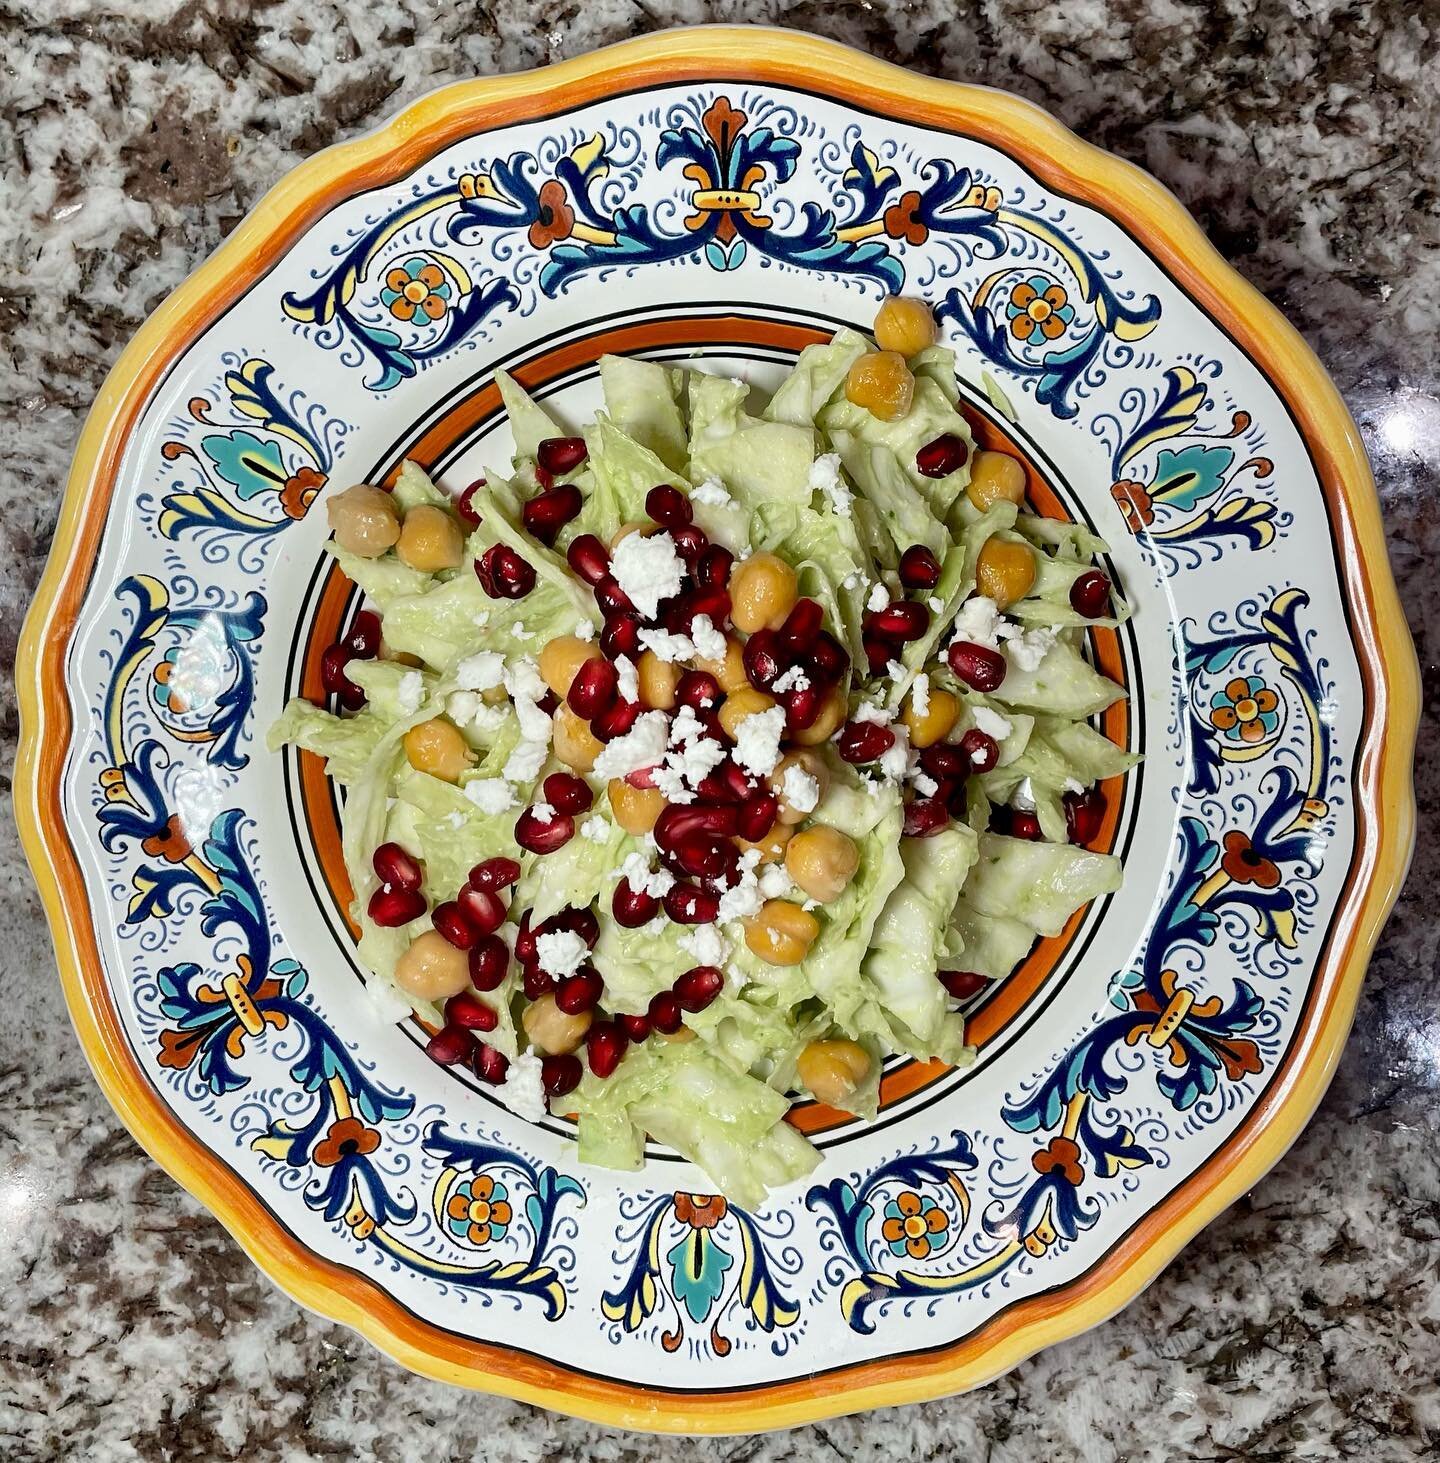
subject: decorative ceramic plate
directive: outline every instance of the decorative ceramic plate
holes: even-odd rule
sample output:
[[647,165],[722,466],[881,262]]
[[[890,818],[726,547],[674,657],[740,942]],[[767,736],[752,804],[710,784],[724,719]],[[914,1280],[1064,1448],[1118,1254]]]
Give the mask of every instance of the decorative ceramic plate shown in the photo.
[[[1300,338],[1223,264],[1168,193],[1023,102],[988,91],[929,81],[794,33],[716,29],[673,33],[530,74],[452,87],[297,169],[145,326],[112,373],[87,425],[19,662],[26,735],[16,793],[76,1026],[104,1089],[134,1134],[287,1291],[424,1373],[622,1425],[698,1431],[748,1431],[968,1388],[1121,1307],[1291,1143],[1330,1080],[1371,947],[1411,849],[1416,670],[1385,558],[1376,500],[1353,423]],[[500,366],[577,421],[598,401],[595,361],[605,351],[691,359],[771,385],[803,345],[870,320],[884,292],[904,289],[936,304],[978,438],[1023,456],[1040,511],[1093,525],[1135,617],[1091,647],[1130,695],[1103,727],[1145,761],[1109,787],[1105,842],[1125,859],[1124,890],[1079,914],[971,1013],[978,1060],[964,1071],[897,1063],[873,1126],[803,1105],[794,1116],[824,1151],[822,1168],[751,1214],[707,1193],[699,1172],[661,1151],[637,1175],[582,1168],[566,1121],[530,1126],[424,1055],[418,1027],[386,1025],[362,992],[338,851],[336,798],[309,754],[267,755],[262,734],[290,695],[319,693],[319,655],[348,611],[350,591],[321,554],[328,487],[387,478],[410,456],[456,486],[508,447],[492,373]]]

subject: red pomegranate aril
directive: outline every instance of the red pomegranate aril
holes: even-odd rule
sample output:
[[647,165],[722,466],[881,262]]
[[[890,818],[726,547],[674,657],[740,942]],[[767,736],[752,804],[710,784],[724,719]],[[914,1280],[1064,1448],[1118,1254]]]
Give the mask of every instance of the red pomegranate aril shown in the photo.
[[475,930],[477,937],[491,934],[500,927],[506,916],[507,908],[499,893],[491,889],[478,889],[468,884],[457,895],[457,903],[466,920]]
[[637,615],[629,611],[620,611],[608,616],[600,634],[598,644],[603,654],[612,661],[624,655],[633,659],[640,653],[640,638],[641,623]]
[[483,935],[469,953],[469,971],[472,984],[480,991],[492,990],[500,985],[508,973],[510,953],[503,939],[497,934]]
[[811,726],[818,716],[825,699],[820,689],[812,685],[796,687],[782,694],[781,699],[786,711],[786,720],[789,730],[800,730]]
[[407,924],[424,914],[427,906],[424,895],[417,890],[391,887],[383,887],[372,894],[367,907],[368,917],[377,925],[383,928],[396,928]]
[[534,965],[526,965],[522,973],[522,987],[525,997],[529,1000],[538,1000],[542,995],[552,994],[555,988],[555,980],[551,974]]
[[476,1047],[471,1060],[471,1066],[477,1077],[490,1085],[501,1085],[507,1080],[509,1059],[498,1049],[480,1042]]
[[587,811],[593,804],[593,794],[589,786],[582,778],[570,773],[556,772],[546,777],[542,785],[544,799],[559,813],[575,814]]
[[625,1055],[629,1042],[627,1031],[618,1023],[613,1021],[601,1021],[593,1024],[586,1035],[586,1049],[588,1064],[592,1073],[597,1077],[603,1079],[612,1075]]
[[700,831],[692,831],[677,840],[672,854],[684,873],[695,878],[716,879],[738,867],[739,851],[730,839],[712,837]]
[[1062,799],[1065,813],[1069,840],[1072,844],[1086,845],[1092,842],[1100,833],[1105,809],[1105,800],[1095,787],[1080,793],[1066,792]]
[[822,631],[809,651],[809,676],[813,684],[828,686],[840,680],[850,666],[850,656],[834,636],[827,631]]
[[577,516],[583,505],[581,494],[574,485],[567,484],[551,488],[528,500],[522,508],[522,519],[525,527],[535,538],[548,545],[553,544],[561,528]]
[[612,914],[617,924],[624,928],[636,928],[647,923],[659,913],[660,901],[646,892],[635,890],[624,877],[617,885],[612,900]]
[[446,901],[437,906],[432,913],[432,923],[435,929],[448,942],[459,949],[468,951],[478,942],[482,933],[470,920],[457,901]]
[[958,678],[973,689],[987,693],[996,690],[1004,681],[1007,669],[1005,657],[997,650],[973,642],[961,641],[951,645],[947,653],[948,663]]
[[902,831],[905,836],[916,837],[928,837],[940,831],[950,821],[950,813],[944,802],[936,798],[917,798],[906,804]]
[[675,690],[677,705],[684,705],[696,710],[711,709],[719,705],[722,690],[716,677],[706,672],[695,670],[687,670],[680,677]]
[[449,1066],[469,1061],[475,1042],[469,1031],[457,1025],[446,1025],[429,1038],[425,1048],[427,1055],[438,1064]]
[[682,882],[678,882],[665,894],[663,902],[666,914],[674,923],[690,925],[715,922],[719,909],[719,895]]
[[919,601],[894,600],[884,609],[867,616],[866,629],[872,634],[891,641],[906,642],[921,638],[929,628],[931,618],[929,609]]
[[634,607],[632,602],[612,575],[608,574],[594,585],[594,593],[597,603],[606,617],[624,612],[633,611]]
[[367,696],[364,690],[357,684],[347,681],[337,694],[337,703],[343,711],[357,712],[365,707],[367,703]]
[[618,671],[615,664],[605,659],[595,658],[582,663],[571,682],[566,698],[567,703],[577,716],[589,721],[615,702],[618,685]]
[[640,715],[641,708],[638,702],[616,701],[591,719],[591,731],[598,740],[606,742],[629,732]]
[[722,545],[712,544],[698,557],[693,570],[693,576],[698,586],[705,588],[726,587],[734,560],[734,554]]
[[662,484],[651,488],[645,498],[645,512],[658,524],[667,529],[677,529],[690,524],[693,517],[691,505],[686,495],[673,485]]
[[685,562],[693,577],[695,567],[701,556],[710,545],[709,537],[697,525],[688,524],[671,530],[671,537],[677,551]]
[[902,585],[909,589],[933,589],[941,578],[941,565],[933,552],[923,545],[916,544],[905,550],[899,561],[899,575]]
[[888,665],[894,654],[894,646],[875,635],[864,633],[863,644],[866,656],[868,669],[871,675],[883,675],[887,670]]
[[588,947],[593,949],[599,938],[600,928],[598,918],[590,908],[582,906],[566,906],[538,927],[537,933],[549,933],[568,931],[579,935]]
[[818,637],[823,624],[823,609],[819,603],[810,598],[800,598],[795,603],[778,632],[779,647],[793,657],[808,653]]
[[543,491],[547,491],[554,486],[554,475],[544,467],[537,462],[533,470],[534,479],[539,489]]
[[443,1010],[448,1023],[472,1031],[492,1031],[498,1026],[498,1015],[494,1007],[467,992],[461,992],[445,1001]]
[[716,773],[722,778],[729,789],[735,801],[744,801],[755,788],[755,782],[737,763],[728,760],[716,768]]
[[669,1035],[679,1030],[683,1020],[683,1011],[678,997],[671,991],[663,991],[653,997],[649,1003],[647,1013],[649,1021],[654,1030],[662,1034]]
[[916,468],[922,475],[932,478],[942,478],[960,469],[967,462],[968,452],[965,441],[955,434],[945,433],[920,448],[916,454]]
[[372,611],[360,610],[355,615],[343,641],[354,659],[372,659],[379,652],[382,635],[382,628],[380,616]]
[[776,632],[767,628],[757,631],[749,637],[743,649],[742,660],[746,674],[752,686],[767,691],[786,669],[786,662]]
[[524,911],[519,922],[513,944],[515,957],[524,965],[532,965],[537,958],[537,941],[539,930],[531,926],[530,911]]
[[1011,808],[1009,822],[1009,836],[1028,841],[1040,841],[1043,835],[1038,817],[1033,811]]
[[521,867],[518,861],[503,855],[484,860],[472,867],[467,877],[467,883],[477,890],[499,890],[515,884],[521,877]]
[[691,1013],[702,1011],[716,999],[723,988],[724,980],[723,972],[716,967],[703,965],[692,968],[681,975],[674,984],[673,991],[683,1009]]
[[732,601],[727,589],[719,585],[694,589],[685,598],[685,633],[687,633],[695,618],[702,615],[708,617],[714,628],[721,629],[728,623],[732,608]]
[[528,851],[542,855],[554,852],[573,837],[575,830],[573,819],[568,815],[556,813],[547,821],[542,821],[532,808],[525,809],[517,820],[514,829],[514,838],[519,845]]
[[407,890],[419,889],[423,879],[423,873],[420,863],[396,842],[386,842],[377,847],[372,856],[372,866],[377,876],[384,884]]
[[603,990],[603,980],[594,969],[586,966],[558,982],[555,999],[557,1007],[567,1014],[579,1014],[594,1009],[599,1003]]
[[548,716],[553,717],[559,708],[560,702],[554,691],[547,688],[536,704],[539,710]]
[[1076,612],[1088,618],[1098,618],[1106,614],[1110,607],[1110,581],[1102,572],[1092,569],[1081,574],[1072,583],[1069,594],[1070,604]]
[[536,577],[534,568],[512,549],[505,545],[495,544],[475,563],[476,573],[486,594],[495,599],[521,599],[534,588]]
[[583,1069],[579,1058],[572,1054],[546,1055],[541,1062],[541,1078],[543,1089],[548,1097],[558,1097],[566,1095],[577,1087],[583,1075]]
[[474,505],[474,500],[486,485],[486,479],[482,477],[475,480],[463,490],[456,501],[456,510],[462,521],[472,528],[478,526],[482,521],[481,515]]
[[582,437],[555,437],[541,440],[537,447],[536,458],[538,466],[553,475],[559,476],[575,471],[587,458],[586,443]]
[[700,832],[718,838],[733,837],[738,830],[738,809],[733,805],[704,805],[698,803],[686,805],[668,804],[661,812],[653,830],[656,842],[663,849],[673,850],[682,838],[693,832]]
[[597,585],[610,574],[610,555],[603,542],[595,534],[582,534],[573,539],[566,549],[567,563],[581,580],[592,587]]
[[938,970],[937,975],[942,985],[950,996],[961,1001],[968,1000],[989,984],[987,978],[979,973],[959,970]]
[[993,737],[977,728],[971,728],[964,733],[959,744],[962,753],[969,763],[968,771],[977,774],[989,773],[998,764],[1000,748]]
[[938,779],[936,792],[932,795],[935,801],[943,802],[957,821],[967,821],[969,814],[969,801],[968,784],[964,779],[950,778]]
[[698,800],[706,805],[733,804],[743,801],[743,797],[748,795],[748,788],[744,795],[738,795],[726,776],[723,768],[709,773],[695,786]]
[[642,1042],[647,1039],[650,1034],[651,1026],[648,1016],[622,1013],[615,1018],[631,1042],[636,1043]]
[[855,766],[875,761],[893,746],[896,737],[888,727],[872,722],[853,721],[846,724],[836,741],[836,751],[843,760]]
[[920,752],[919,759],[922,770],[937,779],[953,778],[962,779],[972,771],[968,757],[957,744],[936,743]]
[[356,658],[347,645],[338,642],[329,646],[323,654],[321,662],[321,678],[323,689],[330,694],[338,694],[353,684],[345,674],[345,668],[351,660]]
[[647,767],[639,768],[625,774],[623,780],[632,787],[645,790],[652,789],[655,785],[655,774],[659,763]]
[[753,794],[740,806],[737,827],[738,836],[750,842],[759,842],[772,828],[778,812],[778,798],[770,791],[761,791]]

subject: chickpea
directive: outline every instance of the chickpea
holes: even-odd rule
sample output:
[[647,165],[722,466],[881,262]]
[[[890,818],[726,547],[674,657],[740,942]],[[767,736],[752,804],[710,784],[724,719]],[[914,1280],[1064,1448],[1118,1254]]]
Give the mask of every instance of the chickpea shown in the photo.
[[992,599],[1001,610],[1023,598],[1033,586],[1036,574],[1034,553],[1028,545],[996,536],[988,539],[980,551],[976,567],[977,593]]
[[724,692],[728,694],[749,687],[749,681],[743,662],[743,645],[733,637],[728,637],[725,659],[721,662],[697,657],[695,665],[716,678]]
[[741,723],[752,715],[762,712],[776,705],[774,698],[752,687],[747,686],[729,694],[721,705],[717,715],[723,730],[734,740]]
[[457,520],[447,511],[435,505],[422,504],[410,509],[405,516],[396,548],[397,555],[404,564],[415,570],[431,573],[458,567],[463,557],[464,535]]
[[845,394],[851,403],[870,411],[878,420],[897,421],[908,413],[912,404],[915,382],[902,356],[895,351],[884,350],[859,357],[851,366],[846,379]]
[[844,1111],[850,1111],[847,1105],[871,1072],[871,1058],[864,1048],[854,1041],[834,1039],[810,1042],[798,1057],[797,1068],[800,1079],[816,1100]]
[[576,636],[567,634],[555,637],[546,643],[538,655],[538,670],[550,690],[563,701],[579,668],[589,660],[602,658],[602,652],[594,642],[583,641]]
[[796,729],[790,733],[790,740],[801,747],[816,746],[828,740],[844,723],[847,713],[847,703],[838,688],[833,688],[827,695],[814,722],[809,727]]
[[882,304],[875,319],[874,336],[881,351],[897,353],[908,359],[936,344],[939,334],[934,315],[926,302],[913,297],[889,296]]
[[425,1001],[441,1001],[469,987],[470,981],[467,955],[434,930],[428,930],[417,937],[397,960],[394,975],[397,984],[410,995]]
[[616,821],[627,833],[640,836],[651,831],[666,804],[665,797],[655,788],[636,788],[622,778],[613,778],[607,785],[608,800]]
[[784,858],[787,846],[794,832],[794,826],[777,820],[761,840],[754,842],[736,836],[734,841],[743,853],[757,848],[761,853],[760,864],[764,865],[779,862]]
[[327,515],[335,540],[342,549],[365,558],[377,558],[396,544],[401,534],[400,519],[390,494],[368,484],[358,484],[331,498],[327,505]]
[[756,915],[743,921],[747,947],[768,964],[780,966],[796,965],[803,961],[819,932],[819,925],[814,916],[796,904],[783,900],[768,900]]
[[563,1012],[556,1004],[554,996],[547,994],[530,1003],[522,1013],[522,1025],[532,1045],[547,1054],[560,1054],[572,1052],[579,1046],[592,1022],[592,1013],[588,1011],[573,1015]]
[[795,569],[774,554],[758,552],[732,569],[728,587],[732,602],[731,619],[735,627],[747,635],[767,626],[778,628],[794,605],[798,595],[798,584]]
[[567,705],[562,702],[553,720],[553,734],[552,749],[556,758],[573,771],[582,774],[591,771],[604,745],[591,732],[588,722],[581,718]]
[[824,825],[815,825],[792,837],[786,850],[785,867],[791,878],[806,895],[824,904],[834,900],[854,877],[859,861],[859,851],[854,841],[840,830]]
[[474,761],[474,755],[456,726],[445,718],[437,717],[412,727],[405,735],[403,743],[406,755],[412,767],[450,783],[457,783],[460,776]]
[[643,521],[631,521],[622,525],[611,538],[610,547],[612,554],[620,542],[631,534],[637,532],[648,536],[656,531],[656,525]]
[[653,1034],[662,1040],[670,1043],[683,1044],[694,1040],[696,1035],[693,1029],[683,1025],[672,1033],[654,1032]]
[[792,826],[802,823],[814,809],[799,810],[790,806],[783,794],[786,770],[793,766],[815,779],[817,785],[817,802],[824,797],[829,785],[830,773],[819,753],[807,750],[786,752],[768,779],[769,786],[779,799],[778,818],[781,824]]
[[943,689],[931,688],[927,707],[923,715],[917,710],[913,695],[908,698],[901,717],[909,732],[912,746],[923,749],[943,739],[954,726],[960,711],[960,702],[956,696]]
[[978,450],[972,456],[970,477],[966,490],[972,504],[981,511],[987,510],[997,502],[1006,501],[1019,505],[1023,502],[1026,486],[1026,474],[1023,466],[1018,459],[1008,454],[994,451]]
[[683,669],[677,664],[663,661],[651,651],[647,650],[639,658],[637,669],[640,703],[648,709],[671,710],[676,704],[676,690]]

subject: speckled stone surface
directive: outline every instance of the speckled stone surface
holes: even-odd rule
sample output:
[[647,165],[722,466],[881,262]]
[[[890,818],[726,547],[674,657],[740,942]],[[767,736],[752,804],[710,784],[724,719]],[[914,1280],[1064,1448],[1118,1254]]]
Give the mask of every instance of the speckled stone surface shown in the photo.
[[1378,952],[1337,1080],[1306,1133],[1274,1173],[1212,1226],[1122,1315],[967,1397],[750,1439],[658,1443],[423,1382],[276,1293],[212,1219],[139,1153],[95,1088],[67,1024],[41,915],[8,817],[0,828],[5,934],[0,954],[0,1455],[7,1459],[638,1459],[771,1460],[971,1458],[993,1460],[1405,1459],[1440,1456],[1440,942],[1434,891],[1440,880],[1440,745],[1436,739],[1440,638],[1440,356],[1440,11],[1431,0],[1110,0],[985,0],[978,5],[926,0],[723,0],[365,4],[0,0],[0,418],[8,426],[0,469],[0,731],[9,768],[17,724],[10,667],[21,616],[43,562],[68,458],[90,399],[128,335],[288,167],[316,149],[364,130],[435,84],[539,64],[669,24],[763,19],[835,36],[922,71],[1009,88],[1045,105],[1082,135],[1148,167],[1183,198],[1225,254],[1300,325],[1336,378],[1360,422],[1381,480],[1393,557],[1426,677],[1419,765],[1420,838],[1413,875]]

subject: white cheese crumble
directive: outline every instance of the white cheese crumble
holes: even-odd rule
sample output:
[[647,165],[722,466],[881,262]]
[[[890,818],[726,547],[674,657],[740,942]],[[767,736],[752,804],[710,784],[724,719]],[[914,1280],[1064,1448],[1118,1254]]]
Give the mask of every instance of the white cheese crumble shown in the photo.
[[669,532],[649,536],[639,533],[628,534],[615,548],[611,562],[611,574],[643,618],[653,618],[660,601],[679,593],[684,578],[684,566]]
[[938,790],[939,784],[932,777],[920,770],[913,777],[912,784],[921,797],[932,797]]
[[518,804],[512,788],[504,777],[487,777],[473,780],[465,784],[463,791],[466,797],[482,812],[489,815],[496,815],[509,810]]
[[826,497],[837,517],[850,517],[854,495],[846,485],[840,481],[839,470],[840,458],[838,453],[828,453],[816,458],[809,469],[808,486],[811,491],[821,491]]
[[[633,772],[654,767],[664,760],[668,737],[668,719],[664,712],[652,711],[641,714],[628,732],[605,745],[596,759],[593,770],[595,776],[604,779],[623,777]],[[632,534],[622,544],[640,535]]]
[[714,478],[708,478],[693,488],[690,495],[692,502],[708,506],[723,507],[732,501],[730,495],[722,484]]
[[781,756],[780,745],[785,726],[786,715],[784,707],[774,706],[762,712],[753,713],[738,724],[735,734],[734,760],[744,769],[758,776],[766,776],[773,771]]
[[896,740],[878,759],[878,766],[883,776],[892,781],[901,781],[910,769],[910,749],[908,732],[903,724],[890,727]]
[[729,943],[714,924],[703,924],[695,927],[691,933],[681,938],[680,945],[691,952],[699,965],[720,966],[729,954]]
[[402,676],[397,686],[397,698],[402,709],[407,714],[412,714],[418,711],[424,699],[424,681],[419,671],[411,671]]
[[597,844],[608,842],[610,835],[610,826],[604,818],[597,814],[590,817],[582,824],[580,830],[581,836],[587,840]]
[[538,741],[526,740],[520,742],[512,751],[502,771],[502,776],[506,781],[517,784],[529,784],[534,782],[549,755],[549,745]]
[[514,623],[510,628],[510,632],[515,639],[523,641],[527,641],[534,638],[535,632],[528,630],[522,619]]
[[693,658],[696,648],[690,637],[657,629],[639,631],[639,642],[646,649],[650,651],[663,663],[675,663]]
[[773,863],[761,867],[758,876],[758,890],[767,899],[783,898],[792,891],[792,881],[783,864]]
[[758,913],[764,901],[760,893],[756,876],[753,870],[742,871],[740,883],[726,890],[720,897],[717,918],[722,923],[748,918]]
[[583,618],[577,621],[572,633],[576,639],[586,643],[594,641],[596,633],[593,623],[588,618]]
[[883,583],[877,582],[872,586],[867,603],[867,610],[877,613],[887,608],[890,602],[889,592]]
[[930,686],[928,674],[922,672],[916,676],[912,684],[910,693],[912,702],[912,706],[917,717],[923,717],[927,715],[930,707]]
[[998,648],[998,628],[1000,624],[1000,614],[996,602],[984,596],[975,595],[962,604],[954,622],[954,635],[951,643],[960,642],[970,642],[994,649]]
[[1036,671],[1056,642],[1056,631],[1050,627],[1038,626],[1026,631],[1018,637],[1009,641],[1007,651],[1010,661],[1017,669],[1028,672]]
[[906,667],[898,660],[892,659],[887,662],[886,671],[891,681],[898,684],[904,681],[908,674]]
[[817,779],[797,764],[793,763],[786,767],[782,781],[781,795],[785,803],[797,813],[808,813],[813,811],[819,801],[819,784]]
[[518,720],[522,741],[536,743],[543,747],[548,746],[553,732],[552,718],[528,696],[521,694],[514,698],[514,707]]
[[938,596],[932,595],[927,598],[926,603],[932,614],[938,615],[942,613],[945,607],[944,601]]
[[1036,807],[1032,780],[1027,776],[1021,782],[1011,796],[1010,801],[1011,806],[1021,811],[1034,812]]
[[477,692],[491,689],[501,684],[504,673],[504,657],[496,652],[480,652],[463,659],[457,664],[455,672],[457,686],[460,690]]
[[784,672],[775,682],[772,688],[773,692],[782,694],[792,690],[804,690],[809,688],[811,683],[801,667],[794,666]]
[[877,704],[862,702],[855,709],[851,719],[858,723],[872,723],[883,726],[889,725],[893,719],[893,712]]
[[513,656],[503,671],[502,681],[512,699],[523,695],[536,703],[544,698],[549,688],[540,674],[535,659],[527,655]]
[[712,619],[707,615],[698,615],[693,621],[691,627],[691,637],[696,653],[705,660],[714,661],[723,661],[726,655],[727,643],[724,634],[714,626]]
[[865,576],[858,570],[852,570],[842,579],[840,587],[847,591],[852,591],[861,587],[865,582]]
[[585,961],[589,952],[584,939],[574,931],[559,931],[539,935],[536,942],[537,962],[540,968],[556,978],[563,978],[575,973]]
[[617,691],[621,700],[636,703],[639,699],[638,674],[636,664],[627,656],[621,655],[614,662],[618,676]]
[[621,866],[619,873],[633,890],[657,898],[663,897],[676,882],[673,874],[662,868],[652,870],[645,855],[637,852],[628,855]]
[[974,727],[997,741],[1001,741],[1010,734],[1013,728],[1009,719],[990,708],[980,705],[972,705],[970,709]]
[[450,694],[446,701],[446,715],[461,728],[472,722],[483,703],[477,692],[468,690],[458,690]]
[[531,805],[529,811],[536,821],[547,826],[553,821],[556,815],[553,806],[543,800]]
[[498,1092],[505,1105],[518,1116],[531,1122],[539,1122],[548,1114],[541,1075],[541,1061],[535,1054],[528,1052],[518,1056],[510,1061],[505,1082],[499,1087]]

